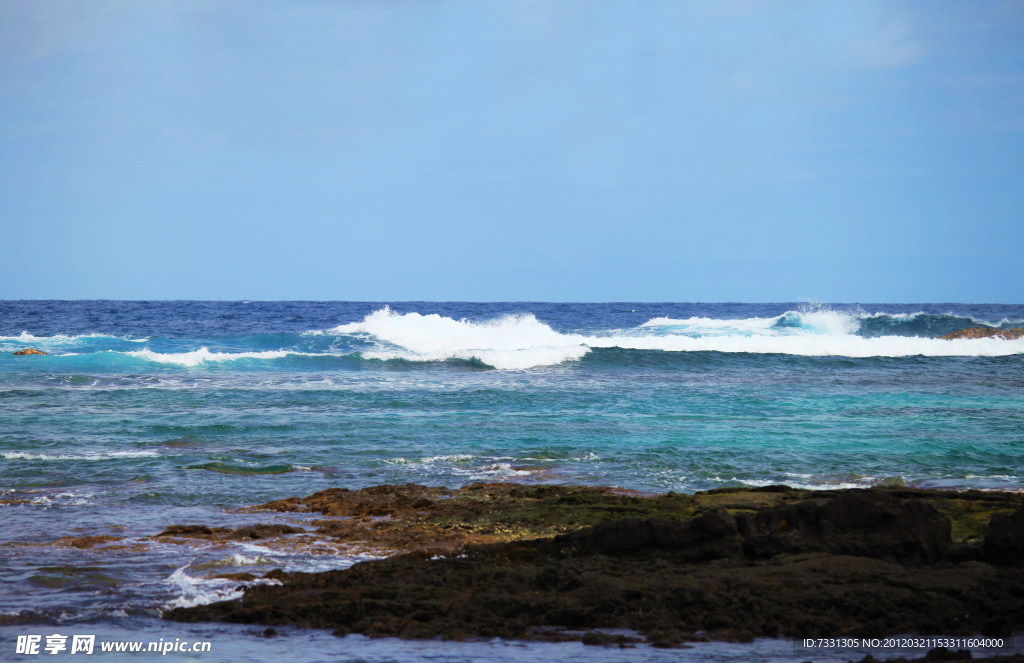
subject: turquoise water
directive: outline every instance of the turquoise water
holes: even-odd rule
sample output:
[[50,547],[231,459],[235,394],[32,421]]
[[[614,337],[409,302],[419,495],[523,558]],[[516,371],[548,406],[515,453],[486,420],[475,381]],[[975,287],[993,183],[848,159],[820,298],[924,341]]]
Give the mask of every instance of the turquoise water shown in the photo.
[[[899,482],[926,487],[1024,489],[1024,340],[940,340],[939,335],[970,326],[1024,327],[1024,306],[935,305],[531,304],[236,302],[0,302],[0,487],[3,513],[0,610],[3,638],[30,625],[123,628],[160,633],[159,609],[174,601],[206,601],[232,589],[205,581],[197,565],[238,555],[244,569],[341,567],[364,558],[356,554],[286,556],[256,549],[166,549],[141,539],[174,522],[227,523],[253,517],[227,513],[232,509],[332,487],[411,482],[453,486],[484,480],[614,485],[653,492],[778,483],[819,488]],[[93,551],[31,545],[74,533],[122,535],[137,548],[104,557]],[[70,577],[41,569],[71,565],[103,569]],[[45,350],[49,356],[12,356],[26,346]],[[223,641],[241,643],[247,636],[235,634]]]

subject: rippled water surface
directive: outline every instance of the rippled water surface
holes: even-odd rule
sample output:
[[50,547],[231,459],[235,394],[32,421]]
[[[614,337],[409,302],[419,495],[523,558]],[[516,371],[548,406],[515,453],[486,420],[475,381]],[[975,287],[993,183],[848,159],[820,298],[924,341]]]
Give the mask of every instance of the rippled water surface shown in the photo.
[[[30,626],[175,634],[182,628],[157,620],[160,607],[230,596],[234,585],[209,580],[209,570],[335,569],[372,556],[372,551],[288,552],[247,544],[185,548],[145,539],[173,522],[239,526],[255,517],[229,513],[232,509],[332,487],[411,482],[452,486],[485,480],[616,485],[653,492],[778,483],[817,488],[899,482],[930,487],[1024,489],[1024,339],[942,340],[938,336],[970,326],[1024,327],[1024,306],[929,305],[533,304],[234,302],[17,302],[0,302],[0,545],[0,645]],[[439,656],[493,661],[546,656],[541,645],[391,645],[354,639],[352,660],[401,660]],[[289,648],[229,628],[217,637],[252,660],[283,660]],[[101,553],[47,543],[71,535],[118,535],[121,550]],[[295,634],[314,660],[338,641],[322,634]],[[665,653],[642,648],[628,656],[657,661]],[[48,356],[12,356],[26,347],[44,350]]]

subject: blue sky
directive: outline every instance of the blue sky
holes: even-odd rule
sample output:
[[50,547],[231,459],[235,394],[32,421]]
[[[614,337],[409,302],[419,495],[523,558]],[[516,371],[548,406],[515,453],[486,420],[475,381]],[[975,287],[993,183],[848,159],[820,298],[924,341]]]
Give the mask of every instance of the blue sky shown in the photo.
[[1024,302],[1024,2],[685,2],[678,0],[362,0],[263,2],[8,0],[0,5],[0,298],[428,300],[962,302]]

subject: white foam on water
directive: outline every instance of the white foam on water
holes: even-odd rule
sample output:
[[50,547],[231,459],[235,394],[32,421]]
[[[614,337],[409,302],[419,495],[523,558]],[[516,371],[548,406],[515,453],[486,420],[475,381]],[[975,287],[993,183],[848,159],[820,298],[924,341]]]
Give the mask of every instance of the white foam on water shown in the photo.
[[867,338],[856,336],[837,336],[810,334],[799,334],[787,336],[764,335],[760,336],[706,336],[616,337],[587,339],[590,348],[613,348],[683,352],[712,352],[764,354],[783,354],[803,356],[838,356],[858,358],[875,357],[938,356],[1004,356],[1024,354],[1024,339],[1006,340],[993,338],[948,340],[913,337],[889,336]]
[[[309,330],[304,335],[333,334],[359,336],[370,343],[360,354],[364,359],[436,362],[455,359],[475,361],[503,370],[522,370],[580,360],[597,347],[669,352],[712,352],[811,356],[876,357],[936,356],[1003,356],[1024,354],[1024,339],[1011,341],[999,338],[947,340],[904,336],[861,337],[856,334],[863,320],[882,316],[907,321],[925,313],[897,314],[838,311],[820,306],[788,312],[780,316],[724,320],[696,316],[683,319],[656,317],[634,328],[587,334],[557,332],[530,313],[503,316],[485,321],[458,320],[434,314],[398,313],[386,307],[367,315],[362,321],[346,324],[324,331]],[[248,359],[272,360],[292,356],[324,356],[320,353],[277,350],[242,352],[214,352],[205,346],[189,352],[156,352],[148,348],[128,352],[107,351],[156,363],[190,367]],[[26,332],[17,337],[1,337],[22,342],[71,341],[103,335],[36,337]]]
[[384,459],[384,463],[391,465],[399,465],[415,467],[416,471],[428,473],[446,472],[456,476],[471,480],[483,480],[531,476],[538,470],[519,469],[506,462],[499,462],[507,458],[496,458],[476,459],[478,463],[472,463],[475,457],[465,454],[436,456],[419,459],[409,459],[401,457],[392,459]]
[[676,352],[711,352],[859,357],[949,356],[1006,356],[1024,353],[1024,338],[1012,341],[997,338],[948,340],[901,336],[862,337],[855,334],[865,313],[833,311],[825,308],[786,313],[779,317],[725,320],[697,317],[683,319],[655,318],[638,327],[596,335],[557,332],[531,314],[507,315],[484,323],[416,313],[399,314],[386,307],[366,316],[364,321],[338,326],[328,333],[364,335],[376,341],[379,347],[362,353],[365,358],[434,361],[450,359],[475,359],[499,369],[525,369],[581,359],[594,348],[614,348]]
[[[323,356],[316,354],[282,350],[249,352],[213,352],[204,346],[196,350],[187,352],[169,353],[159,353],[146,348],[134,351],[124,351],[106,350],[92,354],[91,356],[102,355],[122,355],[161,364],[168,364],[186,367],[194,367],[209,363],[228,362],[243,359],[258,359],[265,360],[282,358],[288,356]],[[76,356],[85,356],[85,353],[65,352],[54,356],[58,358]]]
[[242,554],[237,553],[228,559],[229,565],[238,566],[261,565],[270,563],[268,559],[262,555],[258,555],[254,557],[248,557]]
[[[186,608],[239,598],[243,595],[243,591],[238,583],[222,578],[202,578],[190,576],[187,572],[188,566],[184,566],[179,568],[164,581],[181,595],[164,605],[163,609],[168,610],[180,607]],[[260,579],[247,584],[282,584],[278,580],[268,579]]]
[[770,480],[746,479],[739,479],[734,477],[730,480],[754,487],[763,487],[773,485],[785,484],[793,488],[807,490],[832,490],[856,488],[863,488],[867,486],[874,485],[874,477],[863,477],[857,481],[837,481],[824,479],[817,482],[801,482]]
[[99,333],[95,333],[76,335],[70,335],[58,334],[50,336],[36,336],[27,331],[23,331],[19,336],[0,336],[0,342],[8,341],[48,345],[56,345],[73,343],[77,343],[89,339],[106,339],[142,343],[148,341],[149,337],[143,338],[132,338]]
[[458,320],[433,314],[423,315],[417,313],[399,314],[386,307],[366,316],[362,322],[346,324],[329,331],[334,334],[366,334],[388,345],[379,349],[363,352],[362,357],[370,359],[403,359],[415,361],[441,361],[451,359],[477,360],[499,369],[525,369],[579,359],[590,351],[585,344],[583,336],[560,334],[536,319],[533,314],[508,315],[485,322]]
[[323,551],[316,552],[317,546],[299,550],[275,549],[257,544],[241,542],[239,545],[244,553],[236,553],[226,561],[236,566],[269,565],[283,569],[289,572],[313,572],[345,569],[360,562],[383,559],[389,556],[379,551],[372,551],[359,547],[351,548],[323,543],[324,547]]
[[310,356],[309,353],[302,353],[282,350],[274,351],[227,353],[221,352],[212,352],[205,346],[197,350],[189,352],[173,353],[160,353],[147,349],[117,353],[163,364],[173,364],[188,367],[194,367],[210,362],[223,362],[249,358],[254,359],[277,359],[292,355],[303,355]]
[[449,351],[440,351],[429,353],[406,352],[399,350],[375,351],[365,351],[361,353],[364,358],[383,360],[402,359],[410,361],[442,361],[450,359],[477,360],[489,366],[505,370],[521,370],[543,366],[556,365],[563,362],[578,360],[591,351],[589,347],[582,345],[573,346],[528,348],[520,350],[456,349]]
[[640,329],[659,329],[663,331],[674,330],[685,330],[690,333],[728,333],[732,332],[765,333],[777,322],[778,318],[717,319],[702,317],[694,317],[683,319],[677,319],[665,317],[659,317],[650,320],[640,325]]
[[854,334],[860,326],[860,320],[866,317],[864,313],[839,311],[818,307],[798,312],[790,311],[778,317],[734,319],[716,319],[700,317],[692,317],[687,319],[655,318],[643,324],[640,328],[653,328],[688,335],[757,335],[780,336],[796,334],[820,334],[839,336]]
[[56,621],[62,624],[70,622],[74,622],[106,618],[123,618],[128,616],[127,611],[122,608],[116,608],[111,604],[95,606],[86,609],[68,612],[69,611],[62,612],[56,617]]
[[[90,504],[95,496],[94,493],[61,492],[47,495],[39,495],[30,499],[29,503],[36,506],[50,507],[51,506],[84,506]],[[22,493],[27,496],[32,493]]]
[[122,451],[118,452],[100,452],[80,454],[38,454],[23,452],[0,452],[0,457],[9,460],[80,461],[91,461],[106,460],[118,458],[145,457],[159,457],[159,453],[151,451]]

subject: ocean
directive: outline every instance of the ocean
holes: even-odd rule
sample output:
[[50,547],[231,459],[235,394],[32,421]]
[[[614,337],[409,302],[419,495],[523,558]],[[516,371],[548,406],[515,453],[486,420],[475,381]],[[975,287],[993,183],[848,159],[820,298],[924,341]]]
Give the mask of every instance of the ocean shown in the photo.
[[[237,513],[243,507],[331,488],[408,482],[455,487],[479,481],[608,485],[648,492],[693,492],[721,487],[781,484],[814,489],[889,484],[951,489],[1024,490],[1024,339],[941,340],[943,334],[978,325],[1008,328],[1024,326],[1024,305],[918,304],[798,304],[317,302],[0,301],[0,660],[36,660],[13,652],[20,634],[97,634],[97,640],[209,640],[210,653],[170,653],[168,659],[206,661],[495,661],[585,657],[589,660],[808,660],[785,641],[759,641],[753,645],[710,643],[680,652],[644,648],[611,652],[578,644],[405,642],[292,630],[267,640],[252,626],[173,624],[160,619],[160,610],[238,596],[237,583],[211,576],[223,572],[338,569],[383,554],[372,550],[274,550],[252,543],[172,545],[148,538],[172,524],[294,523],[297,516]],[[80,549],[61,537],[116,536],[115,545]],[[109,653],[108,660],[142,660],[139,655]],[[12,356],[30,346],[49,356]]]

